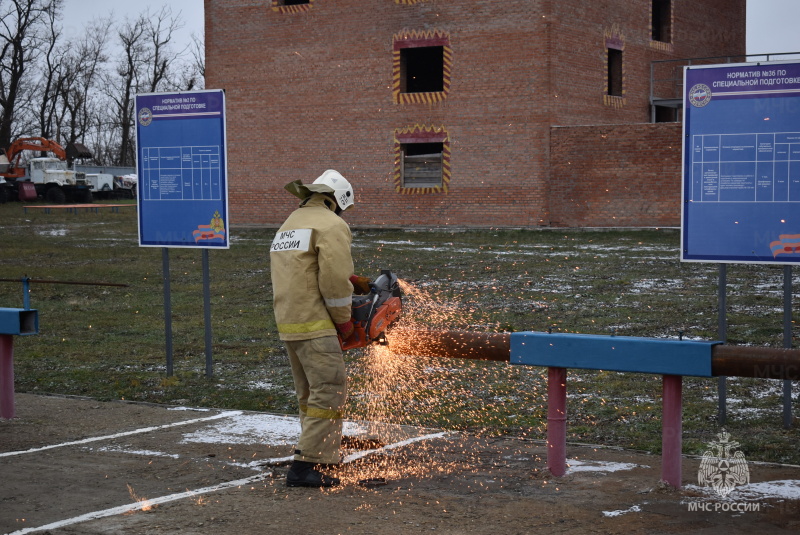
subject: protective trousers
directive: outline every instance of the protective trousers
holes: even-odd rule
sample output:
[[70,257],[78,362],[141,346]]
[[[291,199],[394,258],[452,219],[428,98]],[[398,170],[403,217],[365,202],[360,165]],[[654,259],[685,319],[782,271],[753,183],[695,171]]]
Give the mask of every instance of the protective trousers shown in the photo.
[[284,342],[289,356],[300,410],[301,435],[296,448],[294,459],[319,464],[337,464],[340,460],[340,450],[343,422],[342,417],[346,399],[346,373],[344,361],[338,338],[334,335],[306,340]]

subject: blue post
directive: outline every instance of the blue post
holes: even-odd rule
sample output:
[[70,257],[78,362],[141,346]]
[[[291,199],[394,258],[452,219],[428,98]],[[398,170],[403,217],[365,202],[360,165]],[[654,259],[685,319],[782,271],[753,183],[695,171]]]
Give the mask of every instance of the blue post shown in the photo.
[[30,279],[27,277],[22,277],[23,287],[23,305],[25,310],[30,310],[30,282],[29,284]]
[[[792,348],[792,266],[787,264],[784,268],[783,294],[784,314],[783,320],[784,328],[783,348]],[[783,380],[783,423],[784,429],[790,429],[792,426],[793,415],[792,414],[792,381],[788,380]]]
[[[722,262],[719,266],[718,307],[718,337],[721,342],[726,342],[727,338],[727,306],[726,302],[727,280],[727,265]],[[721,425],[725,425],[727,417],[727,378],[721,375],[718,379],[718,420]]]

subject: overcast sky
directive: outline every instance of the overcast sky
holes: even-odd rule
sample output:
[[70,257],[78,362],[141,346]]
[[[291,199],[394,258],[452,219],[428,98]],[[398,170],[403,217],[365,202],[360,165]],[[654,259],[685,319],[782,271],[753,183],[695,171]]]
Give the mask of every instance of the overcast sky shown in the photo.
[[182,44],[190,45],[192,32],[202,38],[204,22],[204,0],[64,0],[64,28],[66,36],[71,36],[83,30],[86,24],[93,19],[106,16],[113,12],[114,20],[121,21],[127,18],[134,19],[149,7],[151,13],[158,13],[164,5],[170,6],[174,16],[180,13],[185,25],[176,36]]
[[[747,54],[755,54],[800,51],[800,31],[797,26],[800,21],[800,0],[747,0]],[[189,44],[191,34],[203,35],[203,0],[134,1],[130,0],[65,0],[65,30],[68,34],[82,30],[84,22],[100,15],[105,15],[113,11],[116,19],[121,20],[126,16],[133,18],[150,6],[152,12],[158,12],[162,5],[169,5],[176,14],[180,11],[186,26],[181,32],[180,38]],[[266,10],[269,4],[268,0],[262,0]]]
[[798,21],[800,21],[800,0],[747,0],[747,54],[753,54],[787,52],[800,52],[800,31],[798,31]]

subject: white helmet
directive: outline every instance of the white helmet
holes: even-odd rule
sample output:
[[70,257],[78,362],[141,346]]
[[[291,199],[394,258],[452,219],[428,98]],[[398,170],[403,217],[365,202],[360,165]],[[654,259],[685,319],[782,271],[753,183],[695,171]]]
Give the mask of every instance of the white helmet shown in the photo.
[[343,211],[354,205],[354,195],[352,187],[348,181],[337,171],[328,169],[311,184],[305,185],[297,180],[286,185],[284,188],[303,200],[315,192],[332,194],[340,210]]
[[[317,178],[308,188],[312,191],[328,192],[332,193],[340,209],[343,211],[354,205],[354,193],[351,185],[339,172],[329,169]],[[315,188],[315,184],[319,189]]]

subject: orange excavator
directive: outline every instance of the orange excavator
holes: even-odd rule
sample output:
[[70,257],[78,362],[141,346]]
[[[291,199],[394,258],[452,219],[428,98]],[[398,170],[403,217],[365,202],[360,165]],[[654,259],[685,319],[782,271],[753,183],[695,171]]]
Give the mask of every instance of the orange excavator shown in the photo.
[[[56,203],[63,203],[68,196],[84,202],[91,202],[91,192],[86,180],[85,173],[68,170],[68,163],[76,158],[90,158],[93,154],[84,146],[77,143],[71,144],[66,151],[58,142],[39,137],[26,137],[15,140],[7,150],[0,149],[0,201],[17,197],[21,200],[33,200],[39,196]],[[51,153],[55,157],[41,157],[33,158],[23,164],[20,159],[25,151],[32,151],[42,153]]]
[[20,160],[23,153],[26,150],[42,152],[51,152],[60,160],[67,161],[67,155],[65,149],[59,144],[53,141],[40,137],[28,137],[15,140],[8,149],[4,150],[4,157],[0,155],[0,176],[9,179],[16,179],[26,177],[26,166],[20,166]]

